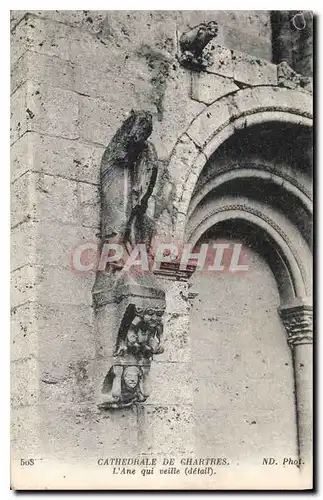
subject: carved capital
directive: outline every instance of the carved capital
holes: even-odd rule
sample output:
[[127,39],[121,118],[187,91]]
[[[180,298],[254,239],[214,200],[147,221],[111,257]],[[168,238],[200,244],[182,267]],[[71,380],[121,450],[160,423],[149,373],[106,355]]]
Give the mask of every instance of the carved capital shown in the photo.
[[313,309],[311,305],[303,303],[299,303],[291,306],[282,306],[279,310],[279,312],[287,332],[288,336],[288,342],[291,347],[304,344],[313,344]]

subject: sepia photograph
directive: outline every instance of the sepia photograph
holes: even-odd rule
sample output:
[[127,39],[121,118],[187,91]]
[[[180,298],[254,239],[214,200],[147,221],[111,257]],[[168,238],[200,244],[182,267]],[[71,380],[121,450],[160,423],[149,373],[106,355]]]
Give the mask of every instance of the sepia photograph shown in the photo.
[[10,200],[11,204],[10,445],[10,489],[19,490],[313,490],[313,65],[315,14],[310,10],[10,10]]

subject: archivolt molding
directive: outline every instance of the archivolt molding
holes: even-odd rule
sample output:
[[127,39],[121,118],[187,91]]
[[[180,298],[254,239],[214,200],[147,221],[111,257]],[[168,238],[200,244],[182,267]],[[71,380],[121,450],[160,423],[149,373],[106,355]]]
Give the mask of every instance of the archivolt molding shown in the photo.
[[[195,214],[194,221],[191,219],[187,229],[187,234],[186,241],[189,241],[194,246],[206,231],[216,224],[225,220],[236,219],[244,219],[263,229],[272,239],[275,243],[280,252],[284,255],[285,262],[291,274],[294,285],[294,291],[296,296],[302,296],[311,295],[311,273],[309,268],[311,260],[310,251],[302,237],[294,227],[293,229],[294,235],[287,234],[288,230],[286,228],[288,221],[284,221],[280,213],[279,218],[279,224],[273,218],[274,211],[264,204],[250,200],[234,200],[229,198],[225,201],[222,200],[221,204],[213,202],[204,207]],[[297,238],[299,243],[296,250],[295,238]],[[309,262],[309,266],[304,265]]]
[[208,195],[212,191],[221,185],[230,181],[238,179],[256,178],[270,181],[279,186],[283,186],[286,191],[298,198],[309,214],[312,214],[312,203],[310,193],[299,183],[292,177],[285,173],[278,174],[268,171],[262,166],[251,166],[248,168],[242,168],[237,165],[232,167],[230,171],[214,172],[214,177],[205,181],[203,185],[192,198],[188,211],[188,217],[192,214],[195,209],[202,199]]
[[[179,172],[181,183],[174,179],[177,185],[177,191],[174,203],[177,214],[175,218],[174,237],[179,238],[184,235],[185,218],[195,185],[206,163],[215,150],[237,130],[254,125],[273,121],[312,127],[312,99],[310,95],[299,91],[276,87],[266,86],[260,86],[245,89],[241,89],[221,98],[203,110],[192,122],[186,131],[178,140],[172,153],[168,167],[169,171],[173,173],[180,170],[179,165],[186,170],[185,174]],[[183,161],[182,145],[187,142],[189,137],[195,150]]]

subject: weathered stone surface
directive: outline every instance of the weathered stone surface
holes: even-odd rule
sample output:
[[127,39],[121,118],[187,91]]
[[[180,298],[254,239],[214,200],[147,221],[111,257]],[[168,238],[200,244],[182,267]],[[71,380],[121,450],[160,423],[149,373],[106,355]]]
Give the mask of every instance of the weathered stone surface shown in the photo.
[[183,134],[177,144],[172,154],[168,167],[169,172],[177,190],[177,186],[182,186],[187,181],[187,177],[189,173],[188,167],[193,160],[198,157],[199,151],[196,145],[193,141],[187,134]]
[[[222,41],[221,39],[221,44],[233,50],[242,50],[254,57],[258,57],[265,60],[270,61],[272,60],[272,48],[271,43],[268,43],[268,35],[270,36],[268,32],[266,37],[260,37],[258,32],[250,33],[246,25],[246,29],[241,29],[241,23],[235,27],[231,25],[224,27]],[[266,28],[270,33],[270,21],[269,21]]]
[[166,454],[170,456],[175,456],[178,454],[186,454],[192,452],[194,448],[193,419],[192,410],[190,406],[163,405],[159,406],[154,406],[146,405],[141,416],[139,421],[140,429],[140,441],[142,449],[146,450],[150,453],[162,454]]
[[232,52],[231,50],[225,47],[218,45],[211,41],[204,49],[209,52],[212,62],[212,64],[206,68],[207,73],[212,73],[223,76],[229,78],[233,78]]
[[36,307],[34,303],[28,302],[16,308],[13,308],[11,312],[11,344],[10,348],[11,360],[14,361],[21,359],[28,358],[32,356],[38,357],[38,334],[36,322]]
[[86,360],[83,355],[78,359],[74,361],[69,361],[62,359],[56,343],[52,356],[47,356],[50,360],[50,364],[43,362],[39,363],[40,376],[39,389],[39,401],[43,404],[82,404],[86,403],[89,405],[94,403],[94,395],[93,360]]
[[13,65],[26,50],[31,50],[66,60],[69,60],[70,49],[69,48],[69,38],[73,29],[61,23],[56,23],[46,19],[42,19],[30,14],[25,16],[12,32],[11,55],[11,62]]
[[[43,221],[35,222],[30,221],[23,223],[13,230],[11,241],[11,268],[15,269],[26,264],[31,264],[55,267],[82,272],[82,268],[78,268],[79,264],[79,258],[84,265],[86,254],[86,248],[84,247],[84,254],[79,255],[77,252],[82,245],[99,243],[96,235],[96,231],[90,228],[85,228],[80,225],[70,225],[64,228],[66,231],[66,236],[62,239],[62,223],[51,221]],[[88,256],[93,265],[93,272],[95,272],[96,266],[96,257],[94,252]]]
[[248,85],[256,86],[257,85],[277,85],[277,74],[275,65],[263,59],[252,57],[247,54],[236,51],[232,51],[233,77],[235,81]]
[[[271,63],[263,63],[259,71],[250,61],[259,57],[271,61],[271,31],[269,11],[34,11],[32,15],[13,14],[12,55],[12,204],[14,232],[12,238],[12,303],[13,309],[12,338],[13,379],[19,380],[13,392],[15,405],[40,405],[14,407],[14,451],[19,460],[23,449],[36,456],[36,441],[40,442],[44,458],[54,457],[79,463],[80,456],[95,463],[100,455],[135,456],[139,453],[213,455],[252,460],[262,454],[297,453],[290,355],[270,290],[277,290],[273,275],[267,283],[262,274],[266,264],[250,263],[259,275],[253,286],[248,278],[231,289],[228,275],[210,285],[203,283],[204,297],[195,299],[196,310],[190,311],[187,286],[166,280],[165,349],[151,365],[151,396],[144,405],[138,404],[129,410],[99,411],[97,406],[104,377],[112,364],[118,319],[108,307],[100,309],[94,322],[91,309],[94,274],[77,274],[68,267],[71,253],[76,246],[98,234],[100,211],[98,189],[103,151],[132,108],[148,110],[154,115],[152,142],[156,145],[163,168],[159,171],[161,187],[155,190],[151,199],[160,215],[157,236],[179,227],[183,236],[192,192],[209,156],[238,128],[253,124],[256,112],[260,121],[282,119],[281,109],[303,124],[302,117],[310,114],[311,97],[302,90],[278,89]],[[218,44],[212,52],[213,63],[204,74],[196,75],[195,89],[199,102],[190,99],[191,74],[179,66],[176,57],[180,35],[202,22],[214,20],[219,24]],[[225,82],[231,81],[233,74],[231,52],[240,51],[235,63],[235,77],[240,87],[260,85],[264,87],[240,90],[218,102]],[[294,162],[287,172],[302,185],[309,185],[306,168]],[[219,156],[214,159],[214,175],[219,167]],[[236,163],[240,149],[229,158]],[[274,172],[284,171],[277,162]],[[254,314],[250,313],[254,302],[258,307]],[[234,121],[241,113],[242,117],[238,125]],[[300,238],[297,246],[306,246]],[[32,373],[37,379],[28,380]]]
[[78,137],[77,129],[78,115],[78,96],[74,93],[67,90],[30,82],[28,85],[28,98],[27,103],[29,111],[27,109],[27,128],[30,130],[70,139],[74,139]]
[[27,80],[31,80],[39,84],[46,84],[50,86],[57,87],[68,90],[73,90],[74,83],[73,72],[73,65],[67,61],[41,54],[29,51],[26,51],[23,55],[12,67],[11,74],[11,92],[13,92]]
[[[176,69],[170,69],[170,74],[171,78],[167,81],[165,92],[162,103],[162,121],[154,121],[153,131],[151,138],[156,147],[159,160],[168,159],[176,142],[181,133],[184,133],[191,120],[205,108],[205,104],[186,99],[190,94],[191,81],[190,80],[190,73],[186,70],[176,66]],[[162,124],[167,122],[167,128]]]
[[[54,304],[91,305],[92,301],[92,297],[91,293],[94,279],[92,275],[82,275],[63,269],[49,267],[45,268],[27,265],[12,272],[12,283],[11,304],[13,308],[29,300],[33,300],[41,296],[44,304]],[[69,298],[72,293],[73,299]]]
[[41,414],[39,406],[36,405],[32,406],[26,406],[24,407],[20,406],[11,408],[11,421],[10,430],[11,452],[12,459],[16,459],[20,461],[22,450],[28,450],[28,453],[36,459],[41,459],[43,455],[41,445],[39,431],[41,424]]
[[305,114],[309,116],[313,105],[312,98],[309,94],[292,90],[275,87],[260,87],[256,88],[248,88],[236,93],[232,97],[232,101],[237,110],[233,109],[233,114],[242,114],[250,112],[251,109],[255,111],[265,109],[281,109],[281,107],[294,113],[303,116]]
[[[46,220],[59,221],[70,224],[74,224],[78,222],[78,199],[77,192],[78,186],[77,182],[44,174],[36,174],[37,204],[37,211],[41,216],[42,220]],[[69,203],[66,205],[66,198],[69,197]]]
[[[101,67],[92,68],[81,64],[74,64],[74,90],[89,97],[101,98],[108,101],[117,98],[117,96],[122,96],[122,101],[125,105],[128,101],[132,105],[136,104],[137,108],[150,107],[150,98],[151,85],[150,81],[151,77],[146,61],[136,55],[133,59],[126,55],[122,54],[119,58],[112,58],[110,67],[105,70]],[[130,99],[133,94],[134,99]]]
[[26,265],[13,271],[11,275],[11,307],[15,307],[27,302],[35,300],[36,294],[36,282],[37,280],[36,275],[36,271],[31,265]]
[[27,11],[25,10],[10,10],[10,29],[13,30],[16,26],[22,19],[25,15]]
[[213,102],[223,96],[234,91],[239,89],[239,87],[235,85],[232,79],[222,77],[218,75],[201,72],[202,73],[192,72],[192,93],[191,95],[192,99],[209,104]]
[[79,211],[79,219],[82,225],[82,226],[89,227],[96,229],[100,229],[100,205],[99,188],[93,185],[84,183],[79,183],[78,185]]
[[27,128],[26,101],[27,103],[26,92],[26,84],[18,89],[11,98],[10,111],[11,109],[10,120],[10,143],[12,144],[20,138],[26,132]]
[[[193,399],[191,373],[188,371],[186,363],[176,362],[167,363],[159,361],[160,357],[160,355],[152,364],[149,376],[149,381],[151,388],[149,399],[146,401],[151,405],[187,405],[191,403]],[[174,388],[172,381],[177,380],[176,388]]]
[[100,165],[102,157],[105,148],[78,141],[38,134],[37,132],[29,132],[22,137],[12,146],[11,155],[11,179],[14,180],[28,170],[45,173],[79,181],[83,181],[94,184],[99,184],[100,170]]
[[12,97],[11,136],[11,142],[14,142],[28,130],[44,133],[49,135],[60,136],[67,138],[74,139],[78,137],[76,126],[78,117],[78,96],[74,93],[58,88],[50,87],[32,82],[26,82],[16,90]]
[[283,61],[277,67],[278,86],[283,87],[304,91],[311,93],[313,92],[313,82],[312,78],[301,75],[297,73],[289,66],[287,62]]
[[11,366],[11,402],[12,406],[24,406],[36,404],[39,400],[39,368],[37,359],[33,357],[23,359],[13,362]]
[[215,102],[214,104],[205,110],[199,115],[199,119],[194,121],[187,130],[186,133],[198,146],[203,147],[210,138],[214,135],[216,130],[221,126],[230,120],[230,114],[229,107],[224,103],[219,103]]
[[[291,456],[295,456],[296,452],[295,427],[289,425],[277,427],[279,420],[285,421],[286,417],[286,413],[285,409],[279,410],[274,412],[254,410],[249,413],[241,413],[238,418],[237,412],[231,412],[219,410],[205,410],[199,411],[195,410],[195,416],[197,444],[196,453],[198,454],[202,453],[207,455],[216,449],[221,456],[226,456],[228,460],[238,461],[242,464],[250,464],[254,460],[259,460],[259,450],[266,454],[266,449],[272,451],[268,455],[283,457],[286,449]],[[280,432],[277,431],[279,427]]]

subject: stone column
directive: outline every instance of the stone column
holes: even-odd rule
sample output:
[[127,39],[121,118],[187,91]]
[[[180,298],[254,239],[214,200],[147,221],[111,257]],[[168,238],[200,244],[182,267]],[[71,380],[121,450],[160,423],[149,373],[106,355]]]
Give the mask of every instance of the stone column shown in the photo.
[[296,399],[299,457],[300,459],[301,470],[308,469],[312,464],[312,434],[313,424],[312,417],[313,395],[312,377],[313,373],[313,358],[312,351],[313,339],[312,316],[312,305],[308,302],[302,299],[296,299],[293,304],[282,306],[279,311],[288,334],[288,342],[292,349],[293,357]]

